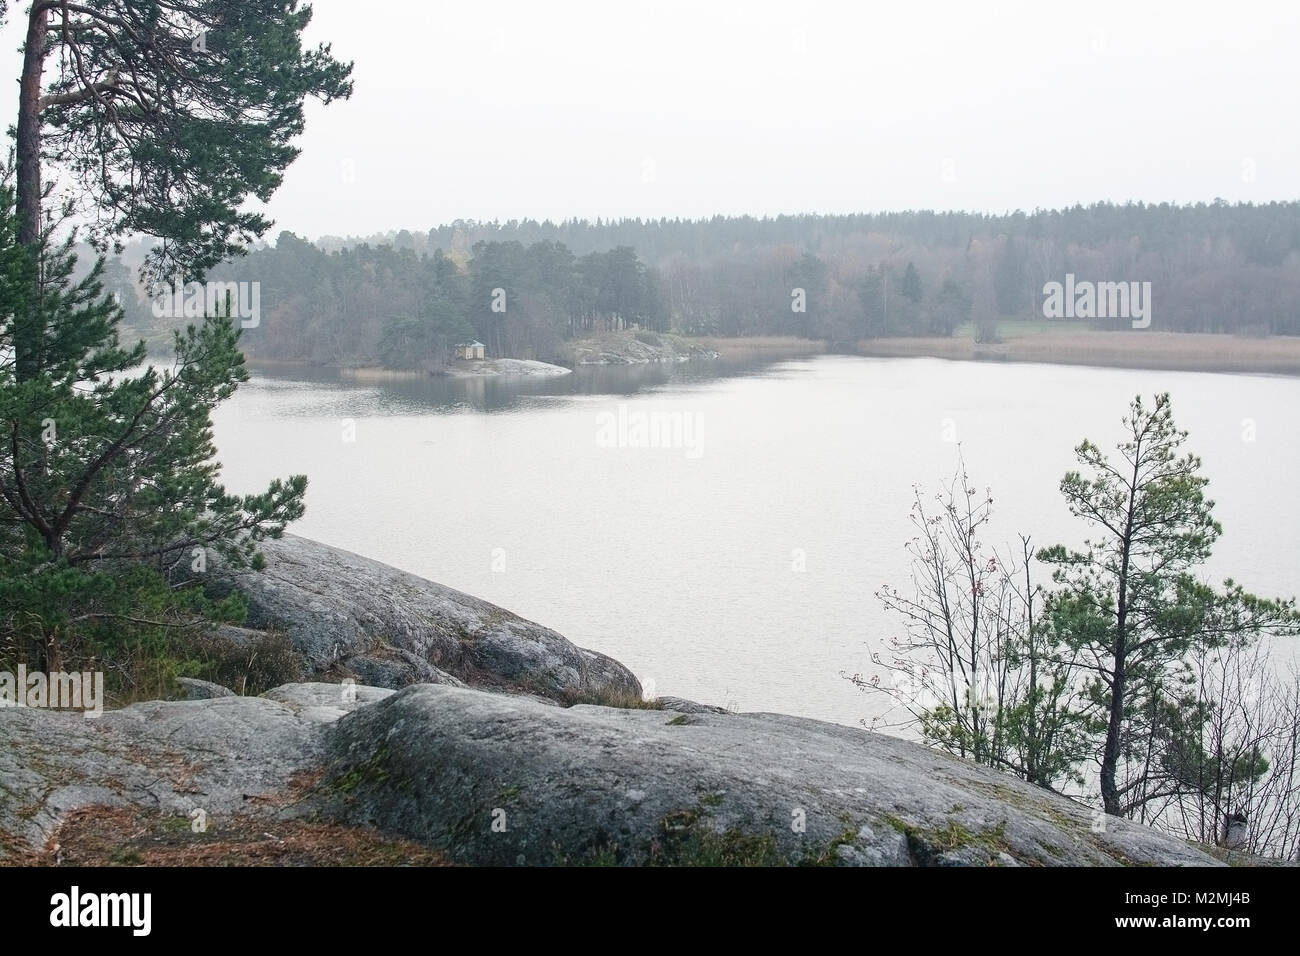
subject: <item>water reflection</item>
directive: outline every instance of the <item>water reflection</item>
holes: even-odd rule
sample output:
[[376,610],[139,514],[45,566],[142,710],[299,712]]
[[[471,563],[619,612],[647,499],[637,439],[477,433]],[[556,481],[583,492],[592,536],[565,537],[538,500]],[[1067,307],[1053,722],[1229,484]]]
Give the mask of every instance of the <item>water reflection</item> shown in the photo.
[[276,387],[326,386],[343,391],[366,391],[376,393],[378,408],[385,411],[432,411],[448,414],[467,411],[496,412],[547,406],[552,400],[584,395],[634,395],[671,385],[676,389],[706,384],[723,378],[769,374],[784,357],[765,353],[714,360],[639,365],[579,366],[570,374],[561,376],[456,378],[445,376],[407,375],[363,370],[355,371],[303,366],[261,365],[250,358],[249,367],[261,384]]

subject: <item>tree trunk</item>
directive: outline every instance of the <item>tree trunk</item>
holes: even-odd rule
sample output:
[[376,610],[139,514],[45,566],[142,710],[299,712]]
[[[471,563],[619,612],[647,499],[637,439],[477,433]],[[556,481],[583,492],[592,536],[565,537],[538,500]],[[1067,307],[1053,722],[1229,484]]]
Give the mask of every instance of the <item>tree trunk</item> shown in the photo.
[[[20,83],[19,108],[16,131],[16,202],[19,221],[18,242],[33,251],[40,242],[42,196],[40,106],[48,11],[42,9],[30,14]],[[15,316],[15,361],[17,377],[21,380],[31,379],[38,369],[41,332],[36,325],[35,316],[30,313],[24,316]]]
[[61,673],[63,666],[61,645],[59,641],[57,631],[52,630],[45,633],[42,637],[38,649],[37,660],[38,670],[45,674],[48,678],[57,673]]
[[1032,555],[1028,539],[1022,536],[1022,556],[1025,578],[1025,582],[1027,634],[1029,642],[1029,661],[1030,669],[1026,777],[1031,783],[1040,784],[1038,769],[1038,747],[1036,717],[1036,710],[1038,703],[1038,661],[1036,652],[1033,610],[1033,593],[1030,566]]
[[1123,813],[1115,778],[1118,765],[1125,703],[1128,596],[1128,577],[1133,545],[1133,522],[1139,486],[1140,470],[1144,461],[1140,437],[1134,450],[1133,469],[1124,534],[1121,543],[1121,565],[1119,573],[1116,612],[1116,638],[1113,652],[1114,664],[1110,689],[1110,702],[1107,730],[1100,772],[1100,786],[1105,813],[1118,816]]
[[1100,772],[1100,784],[1105,812],[1111,815],[1121,815],[1122,809],[1115,779],[1118,764],[1123,713],[1123,697],[1125,685],[1124,637],[1122,631],[1116,642],[1114,671],[1112,675],[1111,694],[1107,731]]

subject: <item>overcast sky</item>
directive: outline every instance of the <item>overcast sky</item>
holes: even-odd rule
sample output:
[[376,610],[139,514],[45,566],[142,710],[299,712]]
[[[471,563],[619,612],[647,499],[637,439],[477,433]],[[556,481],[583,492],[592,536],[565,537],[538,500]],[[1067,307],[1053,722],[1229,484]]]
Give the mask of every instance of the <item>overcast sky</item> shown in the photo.
[[[355,61],[356,92],[350,101],[310,109],[300,156],[269,208],[277,226],[311,237],[429,226],[459,218],[490,219],[842,212],[913,208],[1028,209],[1102,200],[1192,201],[1300,198],[1300,5],[1293,0],[1232,2],[955,3],[691,2],[496,2],[316,0],[311,39],[332,41],[336,55]],[[5,29],[4,66],[16,78],[22,3]]]

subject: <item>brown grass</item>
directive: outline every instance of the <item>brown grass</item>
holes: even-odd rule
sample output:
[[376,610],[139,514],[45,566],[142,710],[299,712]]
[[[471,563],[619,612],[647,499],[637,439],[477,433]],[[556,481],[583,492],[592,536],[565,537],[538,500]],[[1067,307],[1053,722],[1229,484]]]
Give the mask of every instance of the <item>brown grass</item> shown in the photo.
[[93,807],[73,812],[41,850],[9,859],[8,865],[29,866],[438,866],[449,865],[442,854],[409,841],[388,837],[366,828],[298,820],[277,820],[251,815],[209,819],[206,833],[193,833],[189,817],[148,812],[132,808]]
[[621,709],[663,710],[663,704],[656,699],[647,700],[637,694],[607,689],[601,689],[587,692],[572,692],[561,695],[560,702],[562,706],[568,707],[586,704]]
[[304,659],[283,632],[263,632],[245,642],[233,641],[217,633],[205,634],[185,631],[172,636],[167,646],[151,652],[125,649],[109,671],[106,706],[115,709],[143,701],[177,699],[179,689],[175,678],[179,676],[192,677],[218,684],[240,695],[255,696],[280,685],[302,681],[307,675]]
[[1251,337],[1198,333],[1098,331],[1031,332],[1020,336],[1006,335],[1005,342],[978,346],[970,338],[907,338],[867,340],[858,344],[859,354],[882,356],[926,356],[954,359],[981,359],[1199,371],[1219,371],[1300,374],[1300,337]]

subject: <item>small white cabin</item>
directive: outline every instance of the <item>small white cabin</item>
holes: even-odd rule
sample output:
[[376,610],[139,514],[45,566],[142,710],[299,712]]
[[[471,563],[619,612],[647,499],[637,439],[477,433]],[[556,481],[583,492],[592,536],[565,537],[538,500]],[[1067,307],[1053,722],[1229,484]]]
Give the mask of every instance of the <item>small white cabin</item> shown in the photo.
[[457,344],[454,347],[454,355],[457,360],[481,360],[485,359],[485,345],[477,341]]

